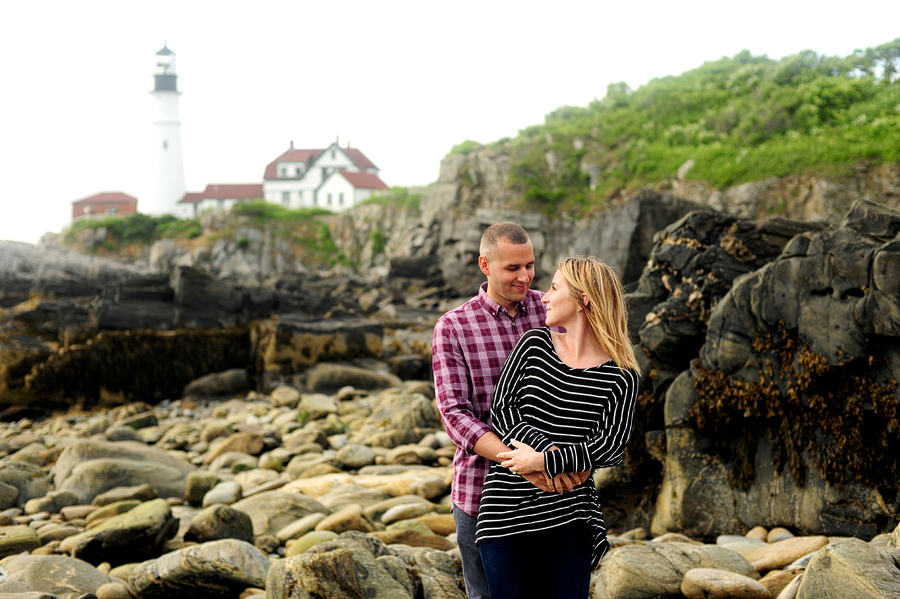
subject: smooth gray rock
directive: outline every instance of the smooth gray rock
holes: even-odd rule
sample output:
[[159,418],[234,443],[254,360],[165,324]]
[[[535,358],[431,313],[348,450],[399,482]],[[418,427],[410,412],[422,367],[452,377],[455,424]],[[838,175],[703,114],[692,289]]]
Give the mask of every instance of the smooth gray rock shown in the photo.
[[[466,595],[460,560],[447,552],[425,547],[412,547],[404,545],[392,545],[391,550],[413,567],[408,567],[408,574],[412,580],[411,586],[414,591],[413,596],[417,598],[420,587],[423,596],[438,599],[465,599]],[[383,558],[377,558],[380,563]]]
[[140,484],[140,485],[125,487],[117,487],[96,496],[92,501],[92,505],[103,506],[120,501],[132,499],[140,501],[148,501],[158,497],[157,492],[148,484]]
[[185,541],[196,541],[200,543],[217,540],[232,538],[252,543],[253,539],[253,525],[249,515],[225,505],[213,505],[198,512],[191,520],[190,528],[184,536]]
[[848,539],[829,544],[815,554],[809,562],[798,588],[797,599],[816,599],[824,597],[852,597],[856,599],[882,599],[900,596],[900,565],[892,555],[879,551],[870,545],[858,539]]
[[66,556],[36,555],[15,555],[0,560],[0,567],[8,572],[7,581],[18,581],[24,583],[31,592],[51,593],[56,595],[73,597],[77,595],[96,592],[99,587],[115,580],[84,561]]
[[[14,504],[22,507],[31,499],[44,496],[53,490],[51,480],[41,468],[35,465],[23,462],[6,462],[0,466],[0,483],[18,489]],[[9,501],[12,497],[12,492],[7,489],[3,494]]]
[[114,565],[145,560],[160,554],[166,541],[174,536],[178,530],[178,519],[173,516],[171,507],[165,499],[156,499],[143,503],[126,512],[110,518],[101,524],[82,533],[63,540],[59,547],[60,552],[71,552],[74,556],[95,564],[107,561]]
[[690,543],[671,542],[667,543],[652,543],[641,545],[627,545],[611,549],[603,559],[602,564],[592,575],[595,591],[592,599],[644,599],[657,596],[680,596],[684,573],[695,568],[709,568],[737,573],[755,580],[759,578],[759,574],[743,556],[731,550],[715,545],[697,545]]
[[310,599],[317,597],[387,597],[394,599],[411,599],[407,586],[398,582],[377,561],[369,550],[352,538],[340,538],[333,541],[318,544],[302,554],[288,558],[280,562],[277,569],[273,568],[266,585],[267,597],[277,597],[285,599]]
[[117,487],[150,484],[160,497],[184,497],[187,473],[197,470],[195,466],[164,451],[138,442],[128,441],[114,443],[90,440],[77,440],[69,445],[60,455],[52,471],[57,489],[74,491],[81,503],[88,504],[99,494]]
[[220,478],[213,473],[202,471],[204,472],[191,472],[187,474],[184,499],[188,504],[195,505],[201,505],[205,495],[216,486],[220,482]]
[[202,505],[204,508],[217,504],[224,504],[228,505],[233,504],[242,498],[242,490],[240,484],[236,481],[224,481],[217,484],[203,496]]
[[5,529],[0,535],[0,557],[4,557],[23,552],[29,552],[41,546],[38,533],[34,530],[27,526],[13,526]]
[[270,491],[257,494],[239,501],[231,506],[235,509],[247,513],[252,520],[254,536],[269,535],[274,536],[280,530],[289,524],[303,517],[316,512],[326,514],[330,513],[330,509],[314,499],[302,494],[279,491]]
[[268,557],[249,543],[234,538],[209,542],[171,552],[157,559],[144,562],[133,569],[129,580],[140,599],[168,599],[172,597],[192,595],[214,599],[234,599],[247,587],[264,588],[270,564]]
[[426,435],[442,428],[437,410],[433,400],[420,393],[407,393],[401,389],[390,389],[379,394],[372,402],[372,412],[350,436],[350,442],[376,447],[392,448],[403,444],[416,443]]

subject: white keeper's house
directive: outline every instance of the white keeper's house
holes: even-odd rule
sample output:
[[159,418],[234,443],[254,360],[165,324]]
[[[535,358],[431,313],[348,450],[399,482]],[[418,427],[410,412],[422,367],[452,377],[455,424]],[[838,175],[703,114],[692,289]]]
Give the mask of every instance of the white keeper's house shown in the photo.
[[291,141],[290,148],[266,167],[263,180],[263,193],[266,200],[293,209],[304,207],[318,207],[340,212],[350,208],[367,198],[374,192],[389,188],[378,176],[379,169],[359,150],[348,145],[342,148],[337,141],[324,149],[295,149]]
[[229,210],[237,203],[263,199],[263,185],[258,184],[208,184],[204,192],[188,192],[177,204],[177,217],[182,218],[196,218],[202,213],[209,211],[215,211],[220,212]]

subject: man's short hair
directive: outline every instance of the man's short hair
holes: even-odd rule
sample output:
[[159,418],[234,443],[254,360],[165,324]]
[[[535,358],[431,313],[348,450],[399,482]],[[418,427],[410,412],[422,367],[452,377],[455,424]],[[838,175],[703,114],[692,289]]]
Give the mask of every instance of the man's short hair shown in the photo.
[[512,244],[522,244],[529,243],[530,239],[526,231],[521,226],[516,223],[508,221],[502,221],[489,226],[483,234],[480,245],[480,254],[489,260],[493,259],[499,240],[503,239]]

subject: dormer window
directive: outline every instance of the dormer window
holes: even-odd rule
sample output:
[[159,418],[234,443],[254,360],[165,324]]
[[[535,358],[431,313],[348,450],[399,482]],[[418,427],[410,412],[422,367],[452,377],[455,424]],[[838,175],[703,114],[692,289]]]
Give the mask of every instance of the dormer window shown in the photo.
[[298,166],[297,168],[296,166],[296,174],[298,177],[302,175],[303,174],[303,170],[302,167]]
[[280,172],[280,176],[283,177],[287,177],[287,167],[281,167]]

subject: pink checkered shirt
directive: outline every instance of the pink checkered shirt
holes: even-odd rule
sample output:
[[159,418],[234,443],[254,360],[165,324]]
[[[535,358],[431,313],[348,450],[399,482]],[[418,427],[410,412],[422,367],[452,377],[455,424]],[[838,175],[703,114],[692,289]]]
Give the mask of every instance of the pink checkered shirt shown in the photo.
[[473,447],[480,437],[490,431],[490,409],[494,388],[506,360],[521,335],[530,329],[545,325],[545,310],[540,300],[544,293],[531,290],[523,301],[518,304],[515,318],[511,318],[505,308],[487,296],[485,282],[481,287],[478,295],[461,306],[444,314],[436,323],[433,336],[433,369],[437,400],[445,430],[458,447],[454,457],[454,476],[451,495],[453,503],[468,514],[477,516],[481,496],[490,461],[474,452]]

